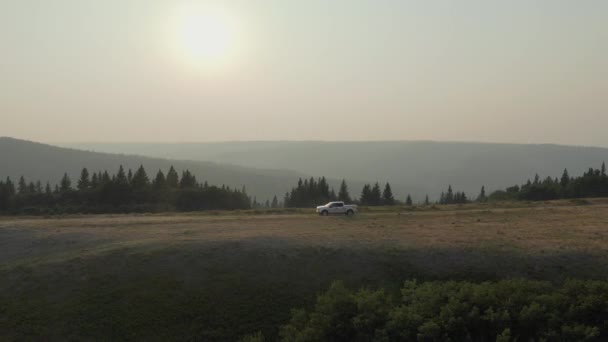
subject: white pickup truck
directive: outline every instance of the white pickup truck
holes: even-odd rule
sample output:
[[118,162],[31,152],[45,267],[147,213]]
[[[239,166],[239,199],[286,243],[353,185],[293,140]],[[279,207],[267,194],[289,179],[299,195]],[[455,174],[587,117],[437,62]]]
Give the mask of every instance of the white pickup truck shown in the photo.
[[340,214],[349,216],[355,214],[357,211],[357,205],[348,205],[343,202],[339,201],[337,202],[330,202],[324,205],[315,207],[318,214],[323,216]]

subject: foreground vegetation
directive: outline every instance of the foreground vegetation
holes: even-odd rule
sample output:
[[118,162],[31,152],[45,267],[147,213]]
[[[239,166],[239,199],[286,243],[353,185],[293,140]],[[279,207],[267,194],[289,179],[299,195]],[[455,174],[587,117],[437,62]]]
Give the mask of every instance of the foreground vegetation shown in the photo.
[[[281,327],[290,325],[293,308],[303,308],[312,318],[317,295],[326,292],[334,280],[341,280],[347,289],[382,289],[394,309],[401,304],[401,290],[406,280],[417,279],[420,287],[430,282],[443,291],[451,280],[474,287],[481,283],[515,279],[541,282],[550,288],[549,295],[563,288],[569,279],[604,282],[608,273],[608,200],[574,201],[496,204],[488,203],[426,207],[370,207],[354,217],[319,218],[309,210],[274,209],[176,214],[51,216],[47,217],[0,217],[0,340],[181,340],[234,341],[258,331],[269,341],[280,339]],[[514,325],[511,337],[519,333]]]
[[599,341],[608,339],[608,282],[571,280],[557,286],[548,282],[524,280],[506,280],[495,282],[473,283],[464,281],[422,282],[405,281],[398,300],[383,290],[374,291],[365,289],[355,292],[349,290],[340,282],[334,283],[327,292],[319,296],[315,305],[310,311],[304,309],[294,310],[290,322],[281,328],[280,335],[283,341],[495,341]]

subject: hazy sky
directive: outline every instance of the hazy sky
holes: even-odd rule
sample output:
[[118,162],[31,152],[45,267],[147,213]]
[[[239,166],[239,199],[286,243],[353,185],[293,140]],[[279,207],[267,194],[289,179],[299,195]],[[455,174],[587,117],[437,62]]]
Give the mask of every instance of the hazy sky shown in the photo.
[[[608,146],[608,0],[409,1],[403,0],[300,0],[198,1],[199,7],[177,1],[136,0],[4,0],[0,4],[0,135],[48,142],[89,141],[186,141],[306,139],[351,140],[420,139],[581,144]],[[194,9],[211,12],[193,18],[212,22],[191,29],[192,16],[185,12]],[[215,50],[214,62],[196,60],[208,58],[207,50]]]

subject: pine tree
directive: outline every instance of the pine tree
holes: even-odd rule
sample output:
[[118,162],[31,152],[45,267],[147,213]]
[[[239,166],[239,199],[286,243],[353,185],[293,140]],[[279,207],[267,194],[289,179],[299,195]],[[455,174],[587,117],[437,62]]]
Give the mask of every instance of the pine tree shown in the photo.
[[412,206],[413,204],[413,202],[411,197],[408,193],[405,203],[406,206]]
[[394,205],[395,203],[394,196],[393,198],[392,190],[389,183],[387,182],[385,186],[384,190],[382,194],[382,204],[385,205]]
[[570,181],[570,177],[567,169],[564,169],[563,173],[561,177],[560,184],[563,187],[569,186],[568,185]]
[[428,193],[425,198],[424,205],[426,206],[430,205],[430,203],[429,198]]
[[341,183],[340,188],[338,194],[338,200],[348,203],[352,202],[350,195],[348,191],[348,187],[344,179],[343,179]]
[[180,188],[194,188],[197,186],[197,182],[195,176],[192,175],[189,170],[186,170],[182,172],[182,177],[180,181]]
[[122,165],[119,168],[118,172],[115,177],[115,180],[116,184],[123,185],[128,185],[129,183],[129,181]]
[[270,208],[270,201],[267,199],[265,202],[265,208]]
[[292,205],[290,199],[290,194],[287,192],[286,191],[283,202],[283,207],[286,208],[291,207]]
[[153,185],[155,189],[161,189],[165,188],[166,184],[166,179],[164,173],[159,169],[155,178],[153,182]]
[[47,182],[45,188],[45,195],[50,196],[52,193],[51,187],[49,183],[50,182]]
[[81,172],[80,178],[77,185],[78,190],[82,191],[88,189],[90,186],[89,172],[88,172],[87,168],[83,168]]
[[42,184],[40,180],[39,180],[36,182],[35,191],[37,194],[41,194],[43,193],[43,189]]
[[278,208],[279,206],[277,197],[276,194],[273,198],[271,205],[272,208]]
[[133,174],[131,169],[129,169],[127,175],[127,181],[130,186],[132,184]]
[[179,178],[178,174],[175,170],[173,166],[171,166],[167,174],[166,181],[167,185],[172,188],[177,188],[179,185]]
[[334,189],[332,187],[329,193],[329,201],[334,201],[338,200],[338,198],[336,194]]
[[[110,183],[111,182],[111,178],[106,170],[100,177],[100,185],[105,185]],[[123,174],[124,176],[124,171]]]
[[6,180],[5,184],[5,188],[9,196],[13,196],[17,193],[16,192],[15,186],[10,177],[7,177]]
[[362,190],[360,198],[360,203],[363,205],[371,205],[371,188],[369,184],[365,184]]
[[94,189],[98,188],[99,184],[99,175],[98,177],[97,173],[93,173],[91,180],[91,188]]
[[131,182],[130,181],[132,188],[138,190],[143,190],[147,188],[150,183],[146,172],[142,164],[138,169],[132,177]]
[[485,186],[482,186],[481,189],[480,193],[477,199],[478,202],[483,202],[487,201],[487,198],[485,190]]
[[60,191],[62,192],[66,192],[71,190],[71,181],[67,173],[64,173],[64,174],[60,182]]
[[606,176],[606,167],[605,162],[603,162],[601,168],[601,176]]
[[23,195],[28,193],[28,187],[24,177],[22,176],[21,176],[18,183],[18,192]]
[[447,195],[446,193],[445,200],[446,204],[450,204],[454,203],[454,198],[453,191],[451,185],[449,185]]
[[370,195],[371,199],[371,204],[369,205],[373,205],[376,206],[381,205],[382,199],[382,195],[379,184],[377,181],[372,188],[371,191]]

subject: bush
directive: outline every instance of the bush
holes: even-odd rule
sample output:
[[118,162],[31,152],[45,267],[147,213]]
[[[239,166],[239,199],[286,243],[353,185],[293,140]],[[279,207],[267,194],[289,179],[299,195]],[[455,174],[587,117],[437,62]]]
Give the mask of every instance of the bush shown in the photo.
[[514,341],[544,340],[553,341],[599,341],[608,338],[608,281],[568,281],[558,287],[547,282],[523,280],[506,280],[497,282],[474,283],[468,282],[426,282],[408,281],[403,285],[400,301],[395,301],[383,291],[362,290],[355,292],[346,289],[341,282],[334,283],[327,292],[319,296],[313,309],[309,312],[301,309],[293,311],[291,321],[279,330],[282,341],[441,341],[445,340],[460,341]]

